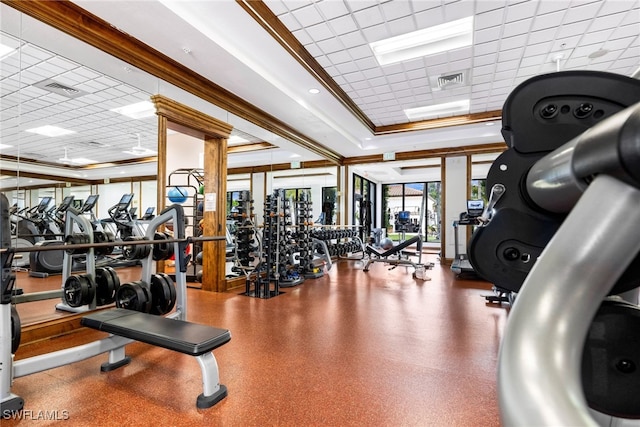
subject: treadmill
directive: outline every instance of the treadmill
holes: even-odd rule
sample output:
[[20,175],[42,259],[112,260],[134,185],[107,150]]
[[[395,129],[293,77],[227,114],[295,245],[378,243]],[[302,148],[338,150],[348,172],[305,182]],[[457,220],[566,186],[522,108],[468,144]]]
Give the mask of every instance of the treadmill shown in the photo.
[[482,214],[484,210],[484,200],[467,200],[467,211],[461,213],[459,219],[453,222],[455,247],[455,257],[451,265],[451,269],[456,275],[477,276],[476,272],[470,262],[467,253],[459,253],[460,226],[469,226],[474,227],[480,224],[479,218]]

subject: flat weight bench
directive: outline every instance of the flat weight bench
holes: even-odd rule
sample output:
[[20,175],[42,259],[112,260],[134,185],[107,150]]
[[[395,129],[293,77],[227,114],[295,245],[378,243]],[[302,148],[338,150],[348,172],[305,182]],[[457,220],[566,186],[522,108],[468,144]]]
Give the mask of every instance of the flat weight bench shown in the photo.
[[[368,244],[365,249],[368,256],[362,271],[368,272],[371,264],[375,262],[383,262],[395,266],[401,265],[412,266],[417,269],[419,265],[428,268],[433,268],[433,263],[425,264],[427,265],[422,264],[422,241],[421,236],[417,235],[385,251],[380,250]],[[404,250],[415,243],[417,247],[417,255],[419,258],[418,264],[408,259],[401,259],[402,255],[408,256],[408,253]],[[398,258],[394,259],[388,257],[398,255]]]
[[[116,308],[109,310],[95,312],[82,317],[81,325],[101,331],[190,355],[196,357],[201,367],[203,384],[203,393],[198,396],[196,404],[198,408],[208,408],[214,405],[227,396],[227,388],[219,383],[219,373],[217,363],[212,351],[230,340],[231,335],[229,330],[217,328],[185,321],[172,319],[126,309]],[[101,366],[101,371],[110,371],[130,363],[130,358],[124,355],[124,346],[110,351],[109,361]]]

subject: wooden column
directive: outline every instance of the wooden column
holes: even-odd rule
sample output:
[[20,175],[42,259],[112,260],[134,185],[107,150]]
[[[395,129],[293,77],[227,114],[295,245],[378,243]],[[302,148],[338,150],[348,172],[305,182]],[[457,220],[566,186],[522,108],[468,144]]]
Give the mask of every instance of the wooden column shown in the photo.
[[[203,219],[203,232],[205,236],[220,235],[226,235],[226,195],[227,173],[227,138],[206,137],[204,148],[205,190],[205,207]],[[214,242],[204,242],[203,247],[203,261],[202,270],[203,274],[202,289],[208,291],[225,292],[227,288],[225,275],[226,241],[216,241]]]
[[[161,95],[155,95],[151,97],[159,117],[158,156],[158,207],[164,207],[167,175],[166,167],[167,149],[166,129],[172,129],[195,137],[204,141],[204,165],[205,207],[203,215],[203,236],[226,236],[226,192],[227,170],[227,141],[232,129],[230,125]],[[227,288],[225,275],[226,249],[225,240],[203,243],[203,275],[202,290],[225,292]]]

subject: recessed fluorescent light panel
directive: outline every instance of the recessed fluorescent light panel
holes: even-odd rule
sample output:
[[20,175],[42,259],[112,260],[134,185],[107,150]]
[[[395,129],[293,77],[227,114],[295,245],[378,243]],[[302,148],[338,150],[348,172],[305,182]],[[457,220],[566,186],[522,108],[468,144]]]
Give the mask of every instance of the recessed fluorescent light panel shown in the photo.
[[461,100],[452,102],[408,109],[404,110],[405,113],[409,120],[422,119],[427,119],[460,114],[465,114],[469,112],[469,100]]
[[45,125],[47,126],[43,126],[35,128],[27,129],[26,132],[34,133],[39,134],[44,136],[53,137],[61,136],[76,133],[75,131],[69,130],[55,126],[49,125]]
[[10,147],[12,147],[12,145],[4,144],[0,143],[0,149],[12,148]]
[[134,119],[140,119],[148,117],[153,116],[156,112],[154,104],[148,101],[144,101],[126,106],[116,108],[109,110],[121,114]]
[[93,164],[97,163],[97,161],[85,158],[74,158],[70,160],[73,164],[82,165]]
[[428,28],[371,43],[370,46],[379,64],[384,65],[408,60],[424,56],[433,55],[442,52],[457,49],[471,45],[473,40],[473,16]]

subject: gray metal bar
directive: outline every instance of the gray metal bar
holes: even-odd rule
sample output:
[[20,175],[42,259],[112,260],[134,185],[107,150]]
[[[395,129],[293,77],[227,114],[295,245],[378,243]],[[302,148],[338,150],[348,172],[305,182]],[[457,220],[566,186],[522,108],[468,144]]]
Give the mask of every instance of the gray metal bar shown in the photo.
[[591,426],[598,425],[589,413],[582,389],[580,374],[582,351],[590,323],[601,302],[631,261],[640,250],[640,191],[606,175],[597,177],[585,192],[542,254],[523,285],[510,315],[500,353],[498,374],[499,398],[503,425],[526,426],[536,425]]
[[106,338],[86,344],[36,356],[14,362],[13,367],[14,378],[16,378],[58,367],[90,358],[95,356],[124,346],[130,343],[134,342],[134,340],[113,335]]

